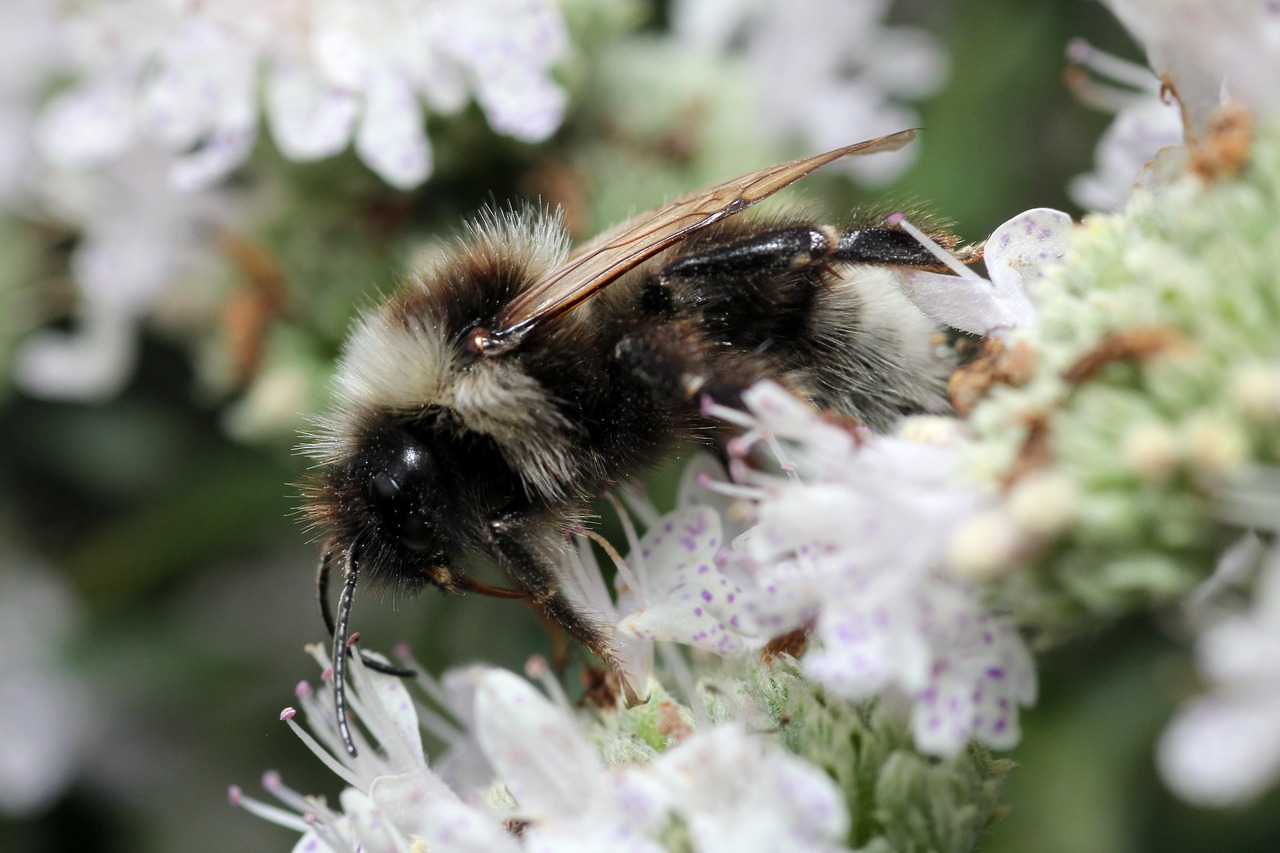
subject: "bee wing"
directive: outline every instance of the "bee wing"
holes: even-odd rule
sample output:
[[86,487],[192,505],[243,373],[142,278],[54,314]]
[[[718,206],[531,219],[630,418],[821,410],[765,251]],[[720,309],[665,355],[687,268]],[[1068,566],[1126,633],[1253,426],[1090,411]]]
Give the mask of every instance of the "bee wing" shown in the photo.
[[768,167],[681,197],[660,208],[635,217],[583,246],[547,277],[512,300],[500,314],[493,329],[481,333],[477,348],[490,356],[511,350],[541,324],[565,314],[647,259],[698,230],[736,214],[825,165],[846,156],[896,150],[910,142],[918,131],[912,129],[842,147],[825,153]]

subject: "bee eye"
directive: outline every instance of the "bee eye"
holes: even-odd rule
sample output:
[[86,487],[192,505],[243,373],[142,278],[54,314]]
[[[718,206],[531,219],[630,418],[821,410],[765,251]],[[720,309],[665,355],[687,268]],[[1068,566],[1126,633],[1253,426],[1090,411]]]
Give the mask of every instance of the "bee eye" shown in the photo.
[[384,467],[369,480],[368,494],[369,506],[385,531],[407,549],[418,553],[438,551],[441,545],[439,535],[428,513],[430,509],[424,504],[434,470],[429,455],[420,448],[408,444],[391,453],[384,463]]

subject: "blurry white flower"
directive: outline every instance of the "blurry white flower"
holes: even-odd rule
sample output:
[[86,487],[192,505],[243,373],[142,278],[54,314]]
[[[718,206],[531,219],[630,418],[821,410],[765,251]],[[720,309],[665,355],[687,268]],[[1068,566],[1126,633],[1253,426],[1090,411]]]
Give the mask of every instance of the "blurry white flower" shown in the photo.
[[1226,98],[1237,99],[1259,116],[1273,116],[1280,107],[1280,7],[1267,0],[1103,0],[1146,51],[1148,62],[1160,81],[1171,86],[1182,107],[1187,136],[1192,139],[1203,138],[1209,117]]
[[5,57],[5,73],[0,76],[0,212],[18,207],[18,195],[29,175],[33,152],[31,139],[42,91],[52,74],[59,70],[64,60],[52,0],[28,0],[28,2],[0,4],[0,55]]
[[[909,300],[933,320],[963,331],[984,336],[996,336],[1014,329],[1036,325],[1035,288],[1047,269],[1065,254],[1072,221],[1067,214],[1048,208],[1037,208],[1019,214],[997,228],[986,242],[984,260],[990,280],[982,278],[933,244],[939,256],[954,268],[956,276],[917,270],[903,270],[899,277],[900,286]],[[928,245],[933,241],[902,220],[900,224]]]
[[38,813],[56,801],[73,782],[85,754],[97,737],[90,698],[85,687],[64,668],[59,647],[67,642],[77,626],[78,608],[71,591],[49,571],[21,565],[8,553],[7,565],[0,573],[0,727],[6,733],[4,749],[0,750],[0,814],[20,816]]
[[[681,506],[646,535],[641,560],[628,560],[633,571],[644,573],[636,610],[618,623],[619,632],[688,644],[728,655],[798,628],[811,628],[819,643],[802,658],[803,669],[834,693],[857,701],[887,692],[908,697],[912,704],[912,729],[919,749],[938,755],[953,755],[973,737],[997,747],[1010,747],[1018,740],[1017,707],[1034,701],[1037,684],[1031,658],[1016,629],[984,610],[974,589],[939,573],[951,536],[984,504],[979,492],[957,484],[956,458],[950,447],[850,430],[830,422],[774,384],[763,382],[743,396],[751,416],[714,406],[713,412],[750,428],[734,446],[737,483],[713,486],[752,502],[755,523],[725,546],[716,513],[709,506]],[[773,448],[786,473],[768,474],[745,466],[746,453],[753,446]]]
[[1280,548],[1273,546],[1266,556],[1255,584],[1252,606],[1247,611],[1224,618],[1200,637],[1197,646],[1198,667],[1209,691],[1185,704],[1161,738],[1158,756],[1160,770],[1166,782],[1178,794],[1191,802],[1208,806],[1236,805],[1257,797],[1280,780]]
[[[917,28],[885,26],[891,0],[805,0],[782,4],[767,0],[677,0],[672,9],[673,29],[678,39],[700,50],[740,55],[750,74],[755,73],[762,106],[757,128],[782,137],[798,137],[806,148],[825,151],[859,140],[919,125],[918,114],[905,103],[935,93],[948,74],[946,53],[933,36]],[[911,148],[871,158],[849,158],[840,164],[868,184],[888,182],[907,168],[915,156]]]
[[451,787],[427,766],[418,732],[418,709],[401,680],[357,667],[352,683],[355,714],[373,735],[376,746],[360,737],[360,757],[350,758],[341,747],[329,702],[319,701],[306,689],[298,692],[317,742],[286,715],[293,730],[350,786],[340,797],[342,812],[332,811],[316,798],[305,798],[284,786],[275,774],[267,774],[263,784],[290,809],[268,806],[232,789],[232,801],[268,819],[305,833],[295,849],[395,851],[583,851],[610,850],[652,853],[666,849],[660,839],[676,820],[688,827],[695,851],[785,850],[824,851],[839,849],[849,824],[839,790],[825,773],[733,723],[692,734],[648,763],[605,766],[583,726],[585,720],[560,696],[551,700],[514,674],[481,666],[458,672],[451,680],[473,707],[460,715],[470,720],[469,738],[478,746],[493,774],[483,785]]
[[47,107],[40,131],[41,150],[57,165],[83,167],[97,166],[147,142],[176,154],[169,178],[176,188],[193,189],[217,183],[249,156],[257,136],[260,88],[270,130],[284,156],[303,161],[334,155],[353,140],[357,154],[386,181],[403,190],[419,185],[432,168],[423,105],[440,113],[457,112],[472,94],[496,131],[527,141],[543,140],[559,126],[566,98],[548,72],[568,47],[559,9],[547,0],[438,0],[409,4],[388,0],[358,4],[329,0],[233,0],[214,4],[157,0],[122,0],[78,6],[65,22],[81,81]]
[[27,338],[16,355],[15,377],[28,392],[41,397],[83,399],[105,397],[117,393],[130,376],[136,356],[138,323],[175,290],[175,285],[214,257],[211,236],[218,223],[231,219],[231,197],[218,191],[178,192],[168,185],[172,157],[152,150],[138,149],[102,168],[87,172],[63,170],[46,175],[41,192],[48,215],[81,233],[70,260],[77,289],[74,332],[44,331]]
[[1068,46],[1068,56],[1084,73],[1074,79],[1076,95],[1091,105],[1115,113],[1115,119],[1104,133],[1096,148],[1094,172],[1074,177],[1069,188],[1073,201],[1089,210],[1108,211],[1120,207],[1128,198],[1141,171],[1162,148],[1181,144],[1184,140],[1182,118],[1177,102],[1162,98],[1160,81],[1147,69],[1101,52],[1081,40],[1075,40]]

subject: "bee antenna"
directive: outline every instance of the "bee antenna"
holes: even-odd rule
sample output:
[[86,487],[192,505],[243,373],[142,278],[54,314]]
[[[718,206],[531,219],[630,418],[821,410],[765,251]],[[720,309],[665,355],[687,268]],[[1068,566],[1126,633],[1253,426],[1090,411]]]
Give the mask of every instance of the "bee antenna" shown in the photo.
[[[338,728],[347,753],[353,757],[358,754],[352,738],[347,713],[345,688],[349,629],[349,619],[358,577],[358,564],[355,553],[358,542],[353,544],[348,554],[346,575],[339,601],[336,629],[333,635],[334,642],[332,659],[335,706]],[[327,577],[327,559],[322,564],[322,573]]]
[[[332,562],[337,549],[327,545],[322,554],[317,573],[317,588],[319,607],[323,622],[331,639],[335,637],[336,632],[333,614],[328,599],[328,587]],[[376,671],[393,676],[407,678],[417,676],[417,670],[391,665],[360,652],[362,662],[368,667]]]

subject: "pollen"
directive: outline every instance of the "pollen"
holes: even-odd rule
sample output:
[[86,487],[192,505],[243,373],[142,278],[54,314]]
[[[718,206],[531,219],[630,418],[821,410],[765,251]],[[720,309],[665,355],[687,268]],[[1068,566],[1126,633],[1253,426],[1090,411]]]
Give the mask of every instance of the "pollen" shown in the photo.
[[1213,476],[1225,474],[1239,466],[1244,460],[1248,452],[1248,440],[1238,425],[1220,416],[1206,414],[1193,417],[1186,425],[1185,433],[1188,461],[1201,473]]
[[1132,426],[1122,438],[1121,452],[1125,465],[1130,470],[1147,480],[1163,480],[1172,475],[1181,463],[1181,449],[1179,439],[1172,429],[1162,423],[1150,421]]
[[953,534],[947,548],[946,565],[954,576],[976,581],[988,581],[1008,573],[1013,567],[1014,557],[1020,543],[1020,538],[1017,527],[1007,513],[999,509],[991,509],[976,515],[968,520]]
[[1074,481],[1060,473],[1043,471],[1030,474],[1018,481],[1009,496],[1008,504],[1011,517],[1020,528],[1036,536],[1049,537],[1065,531],[1072,523],[1079,507],[1080,490]]

